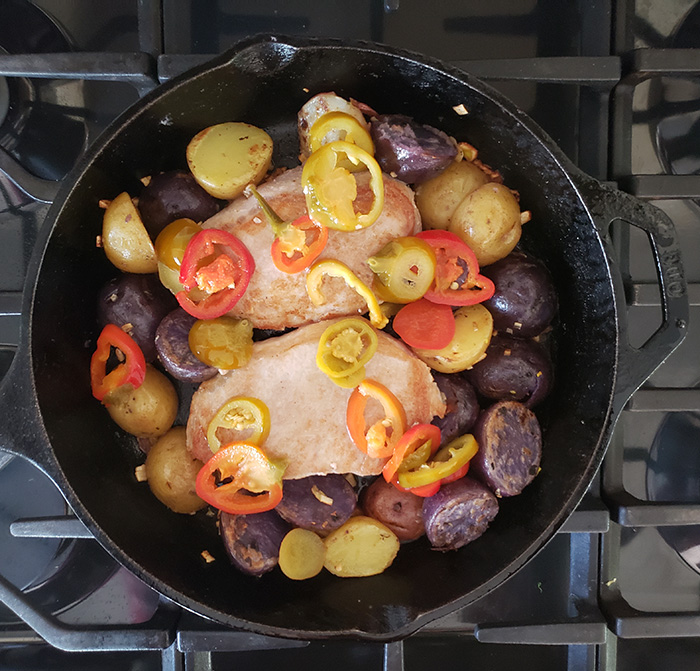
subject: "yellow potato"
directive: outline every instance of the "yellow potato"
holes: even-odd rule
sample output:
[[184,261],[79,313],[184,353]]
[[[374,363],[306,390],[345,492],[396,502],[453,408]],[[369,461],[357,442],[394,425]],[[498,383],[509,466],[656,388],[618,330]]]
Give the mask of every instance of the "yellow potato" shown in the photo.
[[419,185],[416,190],[416,204],[421,214],[424,228],[439,229],[447,230],[452,215],[464,198],[476,189],[489,182],[489,178],[478,166],[467,160],[463,160],[451,164],[445,171],[433,178]]
[[230,200],[241,194],[247,185],[251,183],[258,184],[266,174],[271,162],[273,146],[273,141],[264,130],[248,124],[237,122],[229,122],[208,127],[196,135],[189,143],[186,152],[186,156],[189,168],[198,183],[210,194],[218,198]]
[[146,368],[146,373],[144,381],[141,386],[136,389],[119,389],[111,393],[105,398],[107,410],[114,421],[123,429],[129,433],[138,437],[153,438],[163,435],[170,429],[176,418],[178,407],[178,399],[176,390],[168,378],[149,364]]
[[191,457],[186,447],[186,429],[182,426],[172,428],[157,440],[148,453],[145,464],[148,484],[153,494],[165,505],[176,513],[193,513],[207,505],[197,495],[195,489],[196,478],[202,466],[202,462]]
[[469,306],[464,306],[455,311],[455,334],[451,342],[444,348],[436,350],[412,348],[415,354],[425,363],[433,369],[443,373],[454,373],[468,369],[482,358],[490,342],[493,330],[493,318],[489,311],[481,304]]
[[519,204],[511,191],[502,184],[489,183],[478,188],[461,201],[451,217],[448,229],[464,240],[475,253],[480,266],[488,265],[508,255],[520,240],[521,234],[521,216]]
[[104,213],[102,233],[102,244],[106,255],[110,262],[123,272],[144,274],[157,272],[157,261],[154,246],[144,226],[139,213],[128,193],[124,192],[111,201]]
[[317,534],[312,531],[300,528],[296,528],[287,533],[282,541],[279,552],[279,567],[288,578],[295,580],[304,580],[314,577],[323,569],[326,552],[324,542]]
[[325,568],[334,575],[341,577],[365,577],[383,572],[393,561],[399,549],[399,540],[391,530],[379,521],[369,517],[358,515],[351,518],[340,527],[329,534],[324,541],[326,549]]

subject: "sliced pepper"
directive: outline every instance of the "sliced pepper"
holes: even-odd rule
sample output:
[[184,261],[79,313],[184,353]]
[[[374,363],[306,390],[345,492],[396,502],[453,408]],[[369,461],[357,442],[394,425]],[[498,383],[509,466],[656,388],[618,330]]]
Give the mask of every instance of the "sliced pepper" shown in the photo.
[[[354,117],[344,112],[336,111],[324,114],[313,124],[309,132],[309,147],[312,153],[316,151],[326,144],[325,140],[329,133],[340,132],[344,134],[343,140],[355,144],[368,153],[374,156],[374,144],[368,130]],[[339,161],[340,166],[354,172],[362,166],[352,164],[348,159]]]
[[404,433],[397,444],[391,457],[384,467],[382,472],[385,481],[391,483],[398,471],[406,471],[418,467],[425,462],[438,450],[441,440],[441,432],[437,426],[430,424],[417,424]]
[[479,264],[473,251],[463,240],[453,233],[442,230],[429,230],[420,232],[415,236],[425,241],[434,249],[437,262],[434,283],[423,296],[432,302],[454,306],[474,305],[490,298],[496,289],[492,281],[479,273]]
[[368,264],[376,276],[373,288],[378,298],[385,301],[396,303],[408,303],[417,300],[423,296],[434,281],[436,264],[435,253],[429,244],[415,236],[405,236],[391,241],[377,254],[368,259]]
[[182,260],[188,244],[192,237],[201,231],[202,227],[191,219],[186,218],[182,218],[174,221],[167,225],[158,235],[155,242],[155,249],[158,262],[163,264],[173,270],[180,271]]
[[[144,356],[138,344],[123,330],[114,324],[109,323],[104,327],[97,340],[96,349],[91,358],[90,370],[92,395],[98,400],[102,401],[111,392],[126,385],[130,385],[135,389],[141,386],[144,380],[146,371],[146,364]],[[105,372],[113,349],[116,350],[116,356],[119,362],[109,373]]]
[[325,298],[321,290],[322,281],[324,276],[341,278],[365,300],[368,306],[371,324],[376,328],[383,328],[388,322],[388,318],[383,314],[379,303],[375,295],[363,281],[358,278],[348,266],[338,260],[324,259],[313,264],[306,278],[306,286],[309,297],[314,305],[319,306],[325,302]]
[[457,438],[438,451],[433,458],[417,465],[410,465],[405,468],[401,465],[398,470],[398,484],[410,490],[417,487],[421,487],[436,483],[443,482],[465,467],[478,451],[478,445],[472,434],[466,434]]
[[328,239],[328,229],[324,226],[311,219],[308,215],[304,215],[290,222],[282,219],[259,193],[253,185],[249,185],[245,191],[255,197],[273,230],[275,237],[271,247],[271,256],[274,264],[280,271],[291,274],[297,273],[309,267],[321,253],[325,247]]
[[364,377],[364,368],[376,351],[378,342],[377,336],[371,325],[365,320],[359,317],[342,319],[327,327],[319,341],[316,358],[317,367],[335,382],[341,386],[347,387],[350,382],[354,388]]
[[204,363],[222,370],[232,370],[244,366],[250,359],[253,349],[253,323],[246,319],[239,319],[223,316],[214,319],[198,320],[193,324],[189,332],[188,341],[190,349],[197,358]]
[[270,510],[278,504],[282,497],[283,490],[282,483],[284,467],[268,459],[258,446],[245,442],[234,442],[218,450],[200,470],[196,479],[196,494],[210,505],[230,514],[252,514]]
[[[183,309],[199,319],[211,319],[222,316],[232,309],[245,291],[255,268],[254,259],[243,243],[233,235],[225,231],[217,229],[205,229],[193,236],[188,243],[181,264],[179,279],[185,289],[176,294],[176,298]],[[204,298],[197,300],[195,290],[204,291]]]
[[[406,428],[406,416],[403,406],[393,393],[383,385],[373,379],[364,379],[352,393],[349,399],[346,415],[347,427],[351,437],[358,448],[363,452],[374,458],[383,458],[391,456]],[[384,416],[367,428],[365,412],[369,399],[377,400],[382,406]]]
[[266,404],[258,398],[240,396],[231,398],[221,406],[208,425],[207,432],[207,438],[211,451],[215,453],[221,448],[221,440],[218,434],[218,430],[233,431],[242,438],[246,432],[245,442],[260,445],[264,442],[270,432],[270,413]]
[[[345,141],[337,141],[326,144],[311,154],[304,164],[302,175],[302,185],[306,200],[308,212],[312,219],[329,228],[344,231],[355,231],[370,226],[379,216],[383,208],[384,198],[384,185],[380,168],[373,156],[356,145]],[[365,165],[369,171],[370,177],[369,186],[373,197],[371,205],[367,212],[357,212],[354,207],[357,196],[357,185],[354,177],[349,171],[337,164],[344,156],[354,165]]]
[[411,347],[422,349],[441,349],[448,346],[454,337],[456,330],[456,323],[452,308],[448,305],[434,303],[423,298],[403,306],[395,316],[392,326],[394,330],[405,343]]

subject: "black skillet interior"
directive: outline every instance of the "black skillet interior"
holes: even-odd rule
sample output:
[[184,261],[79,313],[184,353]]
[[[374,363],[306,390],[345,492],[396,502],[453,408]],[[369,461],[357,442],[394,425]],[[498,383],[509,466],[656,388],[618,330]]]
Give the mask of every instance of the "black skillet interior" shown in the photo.
[[[428,620],[474,600],[502,581],[547,541],[580,500],[602,457],[610,423],[609,410],[614,381],[618,332],[613,286],[604,250],[586,206],[566,171],[569,164],[532,123],[486,86],[459,72],[449,74],[384,48],[294,42],[298,47],[264,38],[150,94],[119,120],[74,174],[75,183],[52,208],[53,226],[38,272],[32,304],[29,345],[38,404],[59,471],[54,475],[79,515],[116,556],[145,581],[184,606],[225,623],[264,633],[304,638],[355,635],[384,640],[406,636]],[[258,580],[241,575],[228,564],[211,516],[179,516],[165,509],[132,474],[141,457],[90,394],[88,364],[97,333],[95,306],[99,286],[115,273],[94,241],[102,226],[98,199],[113,197],[125,189],[135,196],[143,175],[183,166],[186,143],[196,132],[219,121],[242,120],[265,128],[276,142],[275,165],[294,165],[297,153],[296,112],[312,94],[329,90],[360,100],[382,112],[403,112],[477,146],[484,161],[503,172],[507,185],[521,192],[522,206],[534,212],[525,229],[523,244],[546,262],[558,287],[561,308],[557,334],[557,387],[542,422],[546,436],[541,474],[521,496],[501,501],[501,511],[484,537],[456,553],[434,552],[423,540],[404,546],[391,568],[381,575],[363,579],[338,579],[325,572],[309,582],[293,582],[275,571]],[[217,560],[206,565],[199,553],[207,549]],[[460,116],[452,108],[462,103],[470,113]]]

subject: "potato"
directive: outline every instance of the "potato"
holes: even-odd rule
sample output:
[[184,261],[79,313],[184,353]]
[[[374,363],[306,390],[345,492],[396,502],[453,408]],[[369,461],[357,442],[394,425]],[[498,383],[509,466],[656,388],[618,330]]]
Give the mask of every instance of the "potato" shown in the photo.
[[123,429],[136,437],[147,438],[159,437],[167,432],[174,423],[178,409],[178,398],[175,388],[168,378],[149,364],[146,368],[146,373],[144,381],[141,386],[136,389],[124,389],[116,391],[106,397],[106,407],[113,420]]
[[421,537],[425,532],[422,511],[423,499],[407,491],[401,491],[391,484],[386,482],[383,477],[378,477],[370,486],[363,491],[362,502],[362,508],[368,516],[379,521],[384,524],[394,532],[400,541],[410,541]]
[[436,350],[412,348],[415,354],[425,363],[438,372],[447,373],[454,373],[468,369],[483,357],[490,342],[493,330],[493,319],[489,311],[482,304],[460,307],[455,313],[455,334],[451,342],[444,348]]
[[396,535],[382,523],[369,517],[360,515],[351,518],[343,525],[331,533],[325,540],[326,556],[324,566],[331,573],[340,577],[363,577],[381,573],[392,563],[399,549],[399,541]]
[[416,190],[415,202],[420,212],[424,228],[447,230],[450,219],[463,199],[478,188],[489,182],[489,177],[475,164],[465,159],[451,164],[439,175],[419,185]]
[[517,244],[521,236],[521,214],[518,202],[513,194],[506,186],[496,183],[488,183],[478,188],[461,201],[450,218],[448,230],[461,237],[474,251],[480,266],[485,266],[507,256]]
[[149,451],[145,464],[148,484],[153,494],[165,505],[176,513],[193,513],[205,507],[206,503],[196,495],[195,482],[198,473],[202,466],[202,462],[191,457],[186,447],[186,429],[182,425],[171,429],[161,437]]
[[104,212],[102,234],[102,244],[106,255],[110,262],[123,272],[132,273],[155,273],[157,269],[157,262],[154,246],[145,228],[138,211],[128,193],[124,192],[111,201]]
[[298,528],[291,530],[284,538],[280,546],[278,563],[281,570],[289,578],[295,580],[304,580],[314,577],[323,569],[326,551],[323,541],[318,535],[309,530]]
[[217,198],[230,200],[241,194],[249,183],[259,184],[271,164],[273,141],[265,131],[249,124],[237,122],[229,122],[208,127],[196,135],[187,146],[186,157],[190,170],[197,181],[207,193]]

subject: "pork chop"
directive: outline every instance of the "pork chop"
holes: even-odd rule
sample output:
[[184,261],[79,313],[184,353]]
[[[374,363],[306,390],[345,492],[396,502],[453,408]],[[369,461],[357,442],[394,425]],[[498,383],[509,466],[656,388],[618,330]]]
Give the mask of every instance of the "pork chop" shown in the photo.
[[[346,408],[352,390],[340,387],[330,380],[316,365],[316,352],[321,335],[331,322],[326,321],[302,327],[292,332],[253,344],[253,356],[246,366],[217,376],[203,383],[193,396],[187,428],[187,445],[193,456],[205,462],[212,455],[206,437],[206,431],[211,418],[227,400],[235,396],[251,396],[262,400],[270,410],[271,430],[262,447],[271,459],[288,463],[284,478],[294,479],[316,474],[337,473],[354,473],[358,475],[374,475],[380,473],[386,459],[370,458],[358,449],[349,436],[346,426]],[[408,425],[430,422],[434,416],[443,417],[445,410],[445,403],[428,367],[416,357],[397,339],[378,331],[378,349],[366,367],[366,376],[383,384],[395,394],[405,409]],[[220,428],[218,435],[223,442],[235,438]]]
[[[241,196],[203,224],[204,228],[219,228],[234,234],[244,243],[254,258],[256,267],[246,291],[229,315],[236,317],[250,319],[256,328],[279,330],[337,316],[345,316],[367,312],[365,301],[340,278],[324,278],[322,288],[326,301],[322,306],[314,306],[308,297],[305,282],[307,272],[288,274],[278,270],[272,262],[270,250],[274,235],[255,199]],[[421,222],[411,189],[404,184],[384,175],[385,202],[382,213],[372,225],[364,229],[350,232],[330,230],[327,245],[319,258],[339,260],[348,265],[361,280],[371,287],[373,274],[367,263],[368,258],[379,251],[390,241],[398,237],[413,235],[421,229]],[[301,166],[284,172],[258,187],[260,193],[284,220],[293,220],[307,213],[301,185]],[[358,181],[358,195],[355,207],[363,212],[370,208],[371,194],[366,176],[359,176]]]

